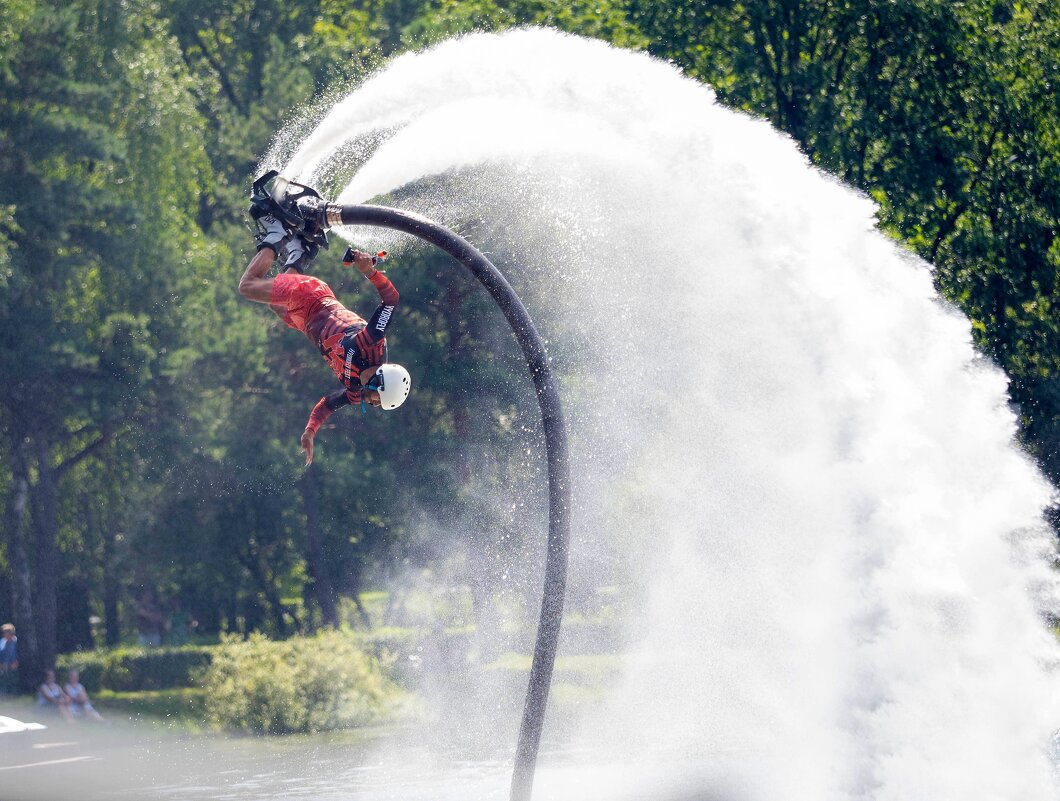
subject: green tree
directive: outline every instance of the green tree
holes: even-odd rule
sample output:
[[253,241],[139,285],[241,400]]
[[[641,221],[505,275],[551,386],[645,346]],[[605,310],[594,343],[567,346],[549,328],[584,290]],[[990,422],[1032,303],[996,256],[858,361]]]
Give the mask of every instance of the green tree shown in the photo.
[[403,39],[408,46],[416,46],[470,31],[499,30],[519,25],[547,26],[589,37],[603,39],[621,47],[639,48],[648,42],[627,17],[630,4],[627,0],[609,0],[598,2],[586,2],[582,0],[561,4],[539,0],[433,0],[424,4],[418,15],[408,23],[403,32]]
[[19,594],[20,627],[26,635],[26,682],[33,683],[40,668],[53,662],[56,648],[61,485],[74,468],[147,421],[173,396],[162,343],[184,326],[173,304],[169,268],[195,250],[194,233],[181,209],[193,206],[194,187],[205,180],[194,149],[197,115],[183,99],[176,53],[147,16],[128,15],[118,3],[88,2],[72,4],[35,3],[4,7],[6,46],[0,81],[0,173],[8,193],[8,269],[0,307],[0,334],[5,342],[0,367],[8,378],[0,392],[0,411],[14,487],[21,488],[10,496],[7,532]]

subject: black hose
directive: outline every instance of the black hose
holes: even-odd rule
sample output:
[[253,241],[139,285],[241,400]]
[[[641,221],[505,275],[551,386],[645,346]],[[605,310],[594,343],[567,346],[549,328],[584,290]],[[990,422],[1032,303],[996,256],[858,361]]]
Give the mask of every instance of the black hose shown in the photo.
[[556,384],[543,342],[522,302],[504,277],[482,253],[456,233],[419,215],[386,207],[367,205],[341,206],[341,223],[348,225],[373,225],[401,231],[415,236],[444,250],[464,266],[482,283],[505,315],[524,353],[540,405],[545,438],[549,480],[549,530],[542,605],[527,693],[517,746],[511,788],[511,801],[530,801],[535,769],[562,620],[568,559],[571,497],[567,434]]

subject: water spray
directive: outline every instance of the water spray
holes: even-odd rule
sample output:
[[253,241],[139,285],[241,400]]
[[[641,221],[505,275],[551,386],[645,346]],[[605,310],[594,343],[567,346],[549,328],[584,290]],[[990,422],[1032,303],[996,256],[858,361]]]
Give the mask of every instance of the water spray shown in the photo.
[[[468,35],[399,57],[333,105],[309,134],[299,125],[281,132],[266,159],[300,182],[332,185],[337,204],[385,198],[455,229],[474,225],[477,244],[510,259],[539,327],[562,334],[548,344],[555,370],[577,391],[563,399],[577,458],[579,532],[587,543],[572,553],[571,578],[600,590],[600,619],[616,637],[615,670],[598,703],[581,703],[549,741],[571,764],[535,776],[537,792],[559,799],[716,799],[868,801],[922,797],[951,801],[985,797],[1056,800],[1059,647],[1046,622],[1060,615],[1054,536],[1040,516],[1056,494],[1012,439],[1017,430],[1002,374],[973,348],[969,322],[939,300],[929,267],[879,233],[871,200],[815,169],[796,145],[765,122],[721,107],[711,89],[650,56],[545,29]],[[571,630],[571,653],[599,654],[601,644],[585,631]],[[452,798],[485,799],[461,774]],[[441,797],[450,774],[439,776],[422,797]],[[489,500],[509,501],[503,486]]]

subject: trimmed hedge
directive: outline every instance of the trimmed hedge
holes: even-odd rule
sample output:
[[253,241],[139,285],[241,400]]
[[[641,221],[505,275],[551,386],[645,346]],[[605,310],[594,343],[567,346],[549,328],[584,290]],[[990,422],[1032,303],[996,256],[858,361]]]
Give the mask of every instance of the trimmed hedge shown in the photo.
[[234,636],[224,638],[203,678],[207,719],[221,728],[259,734],[310,733],[362,725],[382,719],[398,691],[380,660],[366,652],[352,635],[343,631],[325,630],[311,637],[297,637],[284,641],[271,641],[256,633],[245,641]]
[[[115,692],[139,692],[201,687],[203,677],[211,666],[214,656],[240,638],[234,636],[221,645],[188,645],[176,647],[126,647],[110,650],[87,651],[61,655],[57,661],[58,680],[65,682],[65,671],[75,668],[81,672],[81,680],[92,694],[106,689]],[[379,664],[385,664],[390,677],[401,683],[415,683],[425,649],[434,641],[426,632],[414,629],[388,628],[365,632],[344,632],[340,635],[349,641],[357,651],[365,653]],[[445,653],[466,655],[472,645],[473,631],[448,632],[443,636]],[[314,641],[315,637],[294,639]]]
[[103,689],[121,692],[157,690],[199,686],[199,677],[210,665],[216,646],[190,646],[149,648],[137,647],[123,648],[106,651],[79,652],[60,656],[57,661],[57,679],[63,684],[67,669],[79,669],[81,681],[92,693]]

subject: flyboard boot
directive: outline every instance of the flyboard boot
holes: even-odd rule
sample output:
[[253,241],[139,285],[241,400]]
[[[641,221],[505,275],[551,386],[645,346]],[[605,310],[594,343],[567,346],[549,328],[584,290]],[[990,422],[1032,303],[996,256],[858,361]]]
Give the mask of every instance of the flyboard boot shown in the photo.
[[[269,170],[253,183],[249,213],[254,225],[259,248],[267,246],[274,248],[281,260],[283,270],[292,268],[302,273],[321,250],[329,248],[326,229],[341,224],[341,206],[325,201],[315,189],[280,176],[276,170]],[[354,262],[353,249],[348,248],[341,261],[348,266]],[[380,250],[372,259],[377,265],[386,259],[387,253]]]
[[[259,249],[263,247],[273,247],[281,262],[281,270],[293,269],[303,273],[321,249],[329,248],[326,230],[329,225],[326,213],[328,205],[314,189],[287,180],[271,169],[253,183],[249,213]],[[339,221],[336,212],[334,222]]]

